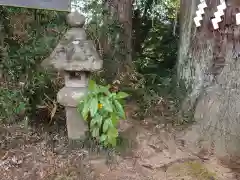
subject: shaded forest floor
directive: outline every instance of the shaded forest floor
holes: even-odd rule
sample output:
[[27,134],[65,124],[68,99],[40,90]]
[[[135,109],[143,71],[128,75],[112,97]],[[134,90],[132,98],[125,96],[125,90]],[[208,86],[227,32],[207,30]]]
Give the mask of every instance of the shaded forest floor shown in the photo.
[[120,147],[113,151],[106,151],[93,147],[77,148],[74,149],[69,146],[66,135],[66,130],[62,127],[54,126],[48,129],[39,127],[27,130],[20,125],[1,127],[0,132],[0,141],[1,145],[0,154],[0,168],[1,180],[236,180],[240,178],[229,169],[221,166],[214,157],[209,157],[205,159],[200,158],[191,154],[182,142],[180,134],[176,128],[164,127],[149,118],[144,121],[129,120],[121,122],[120,127],[122,142]]

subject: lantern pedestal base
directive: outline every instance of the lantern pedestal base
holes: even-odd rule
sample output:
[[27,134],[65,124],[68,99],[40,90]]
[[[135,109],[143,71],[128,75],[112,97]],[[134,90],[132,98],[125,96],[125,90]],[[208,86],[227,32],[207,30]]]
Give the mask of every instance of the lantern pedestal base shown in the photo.
[[70,140],[83,140],[85,138],[85,134],[88,129],[88,125],[87,124],[83,119],[77,110],[77,108],[71,107],[67,107],[65,108],[66,112],[66,116],[67,122],[66,121],[67,126],[68,136]]

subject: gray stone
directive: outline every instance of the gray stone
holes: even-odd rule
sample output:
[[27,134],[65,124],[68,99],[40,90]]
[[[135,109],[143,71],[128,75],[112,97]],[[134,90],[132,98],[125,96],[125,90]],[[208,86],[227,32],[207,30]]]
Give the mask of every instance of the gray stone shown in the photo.
[[79,140],[85,135],[85,131],[89,128],[77,110],[78,105],[83,97],[87,94],[88,78],[88,72],[92,72],[100,70],[102,67],[103,62],[100,57],[92,41],[87,39],[87,35],[83,28],[82,28],[85,22],[85,17],[78,13],[74,12],[69,14],[67,18],[68,23],[72,27],[65,35],[61,40],[51,55],[44,61],[43,65],[47,66],[51,66],[61,72],[64,72],[65,82],[65,87],[61,89],[58,93],[57,98],[58,102],[66,108],[67,125],[68,135],[69,139],[74,140]]
[[79,72],[77,73],[81,76],[79,77],[71,77],[71,75],[67,73],[66,72],[65,79],[65,86],[68,87],[74,87],[72,88],[82,87],[80,88],[87,87],[88,85],[88,78],[85,72]]
[[77,140],[81,139],[85,137],[85,133],[88,129],[87,123],[86,123],[80,115],[76,108],[71,107],[67,107],[65,108],[66,112],[67,120],[67,125],[68,135],[69,139],[73,140]]
[[87,71],[92,72],[100,70],[102,68],[103,62],[100,57],[94,46],[94,45],[92,41],[81,41],[75,40],[75,42],[73,42],[78,44],[76,44],[70,43],[67,47],[57,48],[59,49],[55,51],[55,55],[52,58],[51,64],[57,69],[61,70],[70,71]]
[[70,43],[74,40],[76,39],[81,40],[85,40],[87,39],[87,35],[84,29],[82,28],[72,28],[68,30],[62,39],[60,43],[60,44],[64,45],[68,45]]
[[66,39],[66,38],[60,42],[60,44],[56,47],[54,51],[50,56],[45,62],[48,62],[44,64],[46,64],[50,65],[59,70],[74,71],[85,71],[94,72],[99,70],[102,68],[103,62],[100,57],[95,47],[93,42],[90,40],[81,40],[78,38],[74,38],[78,36],[74,36],[70,35],[67,37],[72,39],[71,41]]
[[71,12],[67,17],[67,23],[72,27],[83,27],[85,23],[86,19],[83,15],[76,11],[75,12]]
[[83,87],[84,88],[78,87],[64,87],[58,92],[57,97],[58,102],[62,105],[66,107],[77,107],[80,101],[84,96],[87,92],[87,88]]
[[80,28],[71,28],[71,29],[67,31],[63,38],[61,39],[59,43],[49,57],[44,60],[41,65],[46,68],[52,68],[52,67],[57,69],[58,68],[54,67],[57,62],[61,62],[60,63],[66,60],[66,47],[75,40],[85,40],[87,39],[87,35],[84,29]]

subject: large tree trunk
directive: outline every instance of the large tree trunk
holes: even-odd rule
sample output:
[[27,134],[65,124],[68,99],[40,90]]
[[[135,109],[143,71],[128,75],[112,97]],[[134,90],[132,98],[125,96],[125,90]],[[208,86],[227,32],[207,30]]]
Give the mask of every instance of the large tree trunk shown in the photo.
[[240,9],[240,5],[234,0],[228,0],[228,5],[223,20],[219,25],[220,29],[214,31],[211,20],[219,4],[219,0],[206,0],[208,7],[206,8],[201,27],[196,28],[193,19],[196,14],[196,10],[199,0],[181,0],[181,36],[179,53],[178,72],[179,81],[183,81],[189,93],[183,104],[183,111],[189,110],[193,112],[195,123],[187,133],[186,138],[188,143],[194,145],[193,147],[198,147],[198,151],[205,149],[210,150],[214,150],[218,157],[224,160],[237,160],[240,155],[240,66],[240,60],[239,56],[240,50],[240,26],[236,26],[235,15]]
[[[129,70],[131,70],[133,65],[132,60],[132,56],[131,52],[132,48],[132,10],[133,0],[105,0],[104,5],[109,12],[107,18],[105,15],[105,23],[108,23],[114,19],[113,16],[119,23],[119,25],[122,25],[122,32],[120,29],[120,32],[115,34],[116,37],[110,37],[110,35],[105,33],[101,38],[101,46],[103,50],[104,57],[104,68],[106,72],[106,79],[110,82],[119,78],[122,74],[126,74]],[[118,41],[118,43],[115,42]]]

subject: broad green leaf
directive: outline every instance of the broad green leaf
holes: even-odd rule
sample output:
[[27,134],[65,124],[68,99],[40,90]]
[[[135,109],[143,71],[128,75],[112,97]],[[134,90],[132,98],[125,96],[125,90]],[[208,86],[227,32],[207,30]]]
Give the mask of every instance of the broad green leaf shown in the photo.
[[100,138],[100,141],[103,142],[107,139],[107,136],[104,134],[102,134]]
[[105,93],[108,97],[110,95],[109,88],[104,86],[99,85],[98,88],[99,88],[99,92]]
[[103,126],[103,131],[104,133],[107,132],[109,125],[107,120],[105,120]]
[[116,108],[117,112],[117,113],[121,118],[125,118],[125,114],[124,110],[122,106],[118,101],[119,100],[114,100],[114,104]]
[[129,96],[130,95],[124,92],[118,92],[116,96],[117,99],[123,99]]
[[102,123],[102,119],[103,119],[101,115],[97,113],[94,118],[93,118],[96,124],[98,124],[99,127],[101,127]]
[[109,143],[106,139],[104,142],[104,146],[107,147]]
[[90,132],[92,133],[94,129],[95,128],[90,128]]
[[109,118],[109,112],[102,110],[98,111],[100,112],[102,117],[104,118],[102,119],[106,119]]
[[116,128],[115,127],[111,127],[113,128],[110,128],[107,134],[108,137],[116,137],[114,138],[118,137],[118,132]]
[[94,117],[97,112],[98,108],[98,102],[97,98],[92,98],[90,104],[90,108],[89,106],[90,109],[91,117]]
[[98,118],[96,120],[99,127],[103,126],[102,125],[102,120],[103,120],[102,116],[99,115],[95,118]]
[[101,127],[102,123],[102,116],[97,113],[94,117],[94,119],[93,117],[90,124],[90,128],[92,128],[96,125],[99,127]]
[[84,120],[86,120],[88,115],[88,105],[87,105],[90,98],[89,96],[86,96],[83,100],[79,101],[78,108],[77,109],[79,113],[83,116]]
[[98,137],[99,135],[99,128],[94,128],[92,132],[92,136],[94,137]]
[[125,99],[117,99],[118,101],[122,106],[122,108],[125,103]]
[[103,106],[104,110],[108,111],[109,112],[113,112],[112,104],[110,102],[108,97],[104,97],[100,99],[100,102]]
[[115,98],[117,94],[116,93],[112,93],[111,96]]
[[91,92],[92,91],[95,89],[95,81],[91,80],[89,80],[88,88]]
[[118,136],[118,132],[116,128],[112,128],[110,129],[109,130],[107,135],[108,143],[111,144],[112,146],[116,146],[116,139]]
[[96,123],[97,125],[97,122],[95,118],[93,118],[90,123],[90,128],[92,129],[95,125]]
[[112,138],[108,138],[108,143],[111,144],[114,148],[116,146],[117,142],[116,138],[114,137],[110,137]]
[[96,81],[90,80],[89,81],[88,89],[90,92],[97,93],[98,88],[97,90],[97,84],[94,82]]
[[84,101],[83,108],[82,112],[81,113],[83,117],[84,120],[87,120],[89,112],[90,101],[91,102],[92,101],[88,100],[86,101]]
[[91,120],[90,125],[90,127],[92,130],[95,124],[95,121]]
[[112,112],[114,113],[111,113],[111,117],[112,123],[115,127],[116,126],[118,122],[118,119],[116,113]]
[[80,101],[78,105],[78,109],[77,107],[78,112],[80,112],[81,113],[83,109],[84,105],[84,101]]
[[111,127],[112,123],[110,118],[109,118],[105,120],[103,126],[103,131],[104,133],[107,132],[110,127]]

